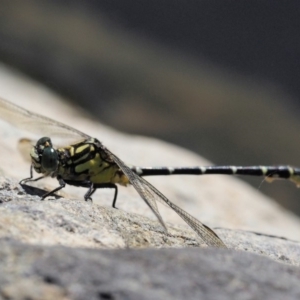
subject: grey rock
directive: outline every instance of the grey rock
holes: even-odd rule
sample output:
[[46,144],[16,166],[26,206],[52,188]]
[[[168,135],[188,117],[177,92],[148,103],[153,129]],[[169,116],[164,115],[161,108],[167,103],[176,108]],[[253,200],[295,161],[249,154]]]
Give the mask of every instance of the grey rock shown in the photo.
[[168,233],[166,234],[160,224],[145,217],[109,207],[104,207],[81,200],[63,199],[65,198],[41,201],[39,196],[34,196],[26,194],[16,181],[3,178],[0,178],[0,218],[2,221],[0,227],[0,237],[5,237],[12,238],[26,243],[54,245],[59,244],[77,247],[115,248],[134,247],[168,247],[199,246],[199,242],[195,238],[193,231],[186,226],[173,226],[168,224]]
[[300,299],[300,269],[295,267],[275,262],[269,259],[254,254],[229,250],[207,248],[203,249],[180,249],[106,250],[76,249],[57,246],[53,247],[25,245],[17,242],[0,239],[0,267],[2,271],[0,275],[0,294],[3,299],[74,299],[78,300],[121,299],[139,300],[144,299],[199,299],[216,300],[237,299],[241,300],[260,299],[270,300],[289,299]]
[[[78,199],[62,198],[41,201],[39,196],[35,195],[36,189],[24,191],[16,180],[1,177],[0,182],[0,298],[5,299],[30,299],[34,300],[73,299],[221,299],[298,299],[300,294],[299,281],[300,273],[299,268],[290,265],[300,265],[300,246],[297,242],[278,237],[249,232],[217,228],[216,231],[230,249],[224,250],[203,247],[189,228],[185,226],[167,224],[169,229],[168,235],[163,231],[159,223],[142,216],[86,202]],[[183,249],[161,249],[167,247],[190,247]],[[133,250],[128,248],[154,248],[160,249]],[[124,248],[119,250],[114,250],[110,248]],[[99,248],[94,250],[88,248]]]

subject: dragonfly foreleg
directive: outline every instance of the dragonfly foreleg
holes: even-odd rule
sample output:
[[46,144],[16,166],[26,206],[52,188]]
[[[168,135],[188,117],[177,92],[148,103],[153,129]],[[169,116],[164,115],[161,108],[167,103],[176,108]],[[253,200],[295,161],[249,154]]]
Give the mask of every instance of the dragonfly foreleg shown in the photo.
[[18,183],[21,185],[23,185],[27,183],[28,182],[34,182],[44,178],[48,176],[41,176],[34,179],[30,178],[28,178],[23,179]]
[[[33,181],[33,166],[31,164],[30,171],[30,177],[22,179],[19,183],[21,185],[27,183],[25,182]],[[42,177],[39,177],[35,180],[34,181],[36,181],[44,177],[45,176],[40,176]]]

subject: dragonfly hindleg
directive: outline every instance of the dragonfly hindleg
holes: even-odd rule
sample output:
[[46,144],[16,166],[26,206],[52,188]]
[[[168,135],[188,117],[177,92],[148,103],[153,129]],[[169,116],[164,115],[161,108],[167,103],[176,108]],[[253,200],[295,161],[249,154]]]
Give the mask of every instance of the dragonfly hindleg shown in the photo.
[[85,193],[84,197],[85,201],[89,201],[88,200],[92,201],[92,198],[91,197],[96,190],[96,188],[95,188],[93,183],[91,182],[90,181],[90,185],[87,192]]
[[89,197],[97,190],[95,189],[102,188],[109,188],[114,189],[114,195],[112,205],[113,208],[118,208],[114,205],[116,205],[116,203],[118,192],[118,188],[116,184],[112,183],[105,183],[101,184],[94,184],[92,189],[91,192],[89,188],[89,190],[84,196],[86,201],[87,201],[86,197],[88,196]]

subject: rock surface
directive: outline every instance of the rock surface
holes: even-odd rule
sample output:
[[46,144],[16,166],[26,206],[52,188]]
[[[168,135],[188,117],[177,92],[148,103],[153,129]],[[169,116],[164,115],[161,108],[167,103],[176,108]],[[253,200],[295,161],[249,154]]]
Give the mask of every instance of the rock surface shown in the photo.
[[[101,206],[74,199],[63,198],[41,201],[39,197],[27,194],[16,182],[0,177],[0,238],[8,240],[14,240],[29,244],[38,244],[47,246],[60,245],[71,247],[112,249],[113,248],[145,248],[154,247],[159,248],[206,247],[205,243],[199,240],[192,230],[186,225],[173,225],[167,222],[168,232],[166,234],[159,223],[143,216],[108,207]],[[283,238],[265,235],[258,233],[216,228],[215,231],[228,247],[234,250],[251,252],[265,256],[277,261],[293,265],[300,265],[300,243]]]
[[35,244],[54,245],[58,244],[75,247],[112,248],[121,248],[132,247],[136,248],[155,247],[171,247],[198,246],[199,244],[195,239],[194,233],[185,226],[168,226],[169,233],[166,234],[160,224],[145,217],[109,207],[103,207],[83,200],[69,199],[56,199],[41,201],[39,196],[33,196],[26,194],[24,190],[15,181],[11,182],[2,177],[0,191],[0,216],[1,214],[0,236],[4,238],[11,238],[26,243]]
[[16,242],[0,239],[0,267],[2,271],[0,275],[0,298],[5,299],[27,299],[36,300],[61,299],[92,300],[107,299],[111,300],[126,299],[136,300],[145,299],[205,299],[209,300],[256,299],[273,300],[300,299],[300,269],[295,267],[277,263],[258,255],[230,250],[210,249],[180,249],[110,250],[72,249],[58,246],[50,247],[24,245]]

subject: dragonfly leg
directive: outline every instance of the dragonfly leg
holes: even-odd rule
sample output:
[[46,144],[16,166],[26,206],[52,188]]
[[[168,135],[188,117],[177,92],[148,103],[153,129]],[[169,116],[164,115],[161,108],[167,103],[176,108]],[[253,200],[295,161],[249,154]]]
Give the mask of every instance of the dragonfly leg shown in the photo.
[[89,201],[88,200],[92,201],[92,198],[91,197],[96,190],[98,188],[95,188],[93,183],[91,183],[88,190],[84,196],[85,201]]
[[47,176],[41,176],[34,179],[30,178],[28,178],[22,179],[19,183],[20,185],[25,184],[28,182],[33,182],[37,181],[46,177]]
[[118,208],[114,205],[116,205],[116,202],[118,193],[118,189],[116,185],[112,183],[96,184],[92,184],[91,182],[91,186],[90,184],[89,189],[85,195],[84,198],[87,202],[87,200],[92,200],[91,197],[91,195],[97,190],[95,189],[102,188],[111,188],[115,190],[112,205],[113,208]]
[[26,183],[27,182],[32,180],[33,176],[33,168],[31,164],[30,171],[30,177],[22,179],[19,183],[21,185]]
[[112,183],[94,183],[88,180],[82,182],[74,180],[65,180],[64,183],[67,184],[79,187],[83,187],[88,188],[88,190],[84,196],[85,201],[91,200],[92,202],[92,198],[91,197],[97,189],[106,188],[110,188],[115,190],[112,207],[116,208],[115,205],[117,199],[118,191],[116,184]]
[[33,167],[31,164],[30,171],[30,177],[22,179],[19,183],[21,185],[23,185],[27,183],[28,182],[32,182],[37,181],[46,177],[47,176],[43,175],[34,179],[33,178]]
[[58,177],[59,178],[57,178],[60,185],[60,186],[49,192],[45,194],[41,197],[41,200],[43,200],[47,197],[52,195],[56,192],[65,187],[66,184],[64,180],[63,179]]
[[115,191],[113,200],[112,205],[112,207],[117,209],[116,204],[118,192],[118,188],[115,184],[114,187]]

